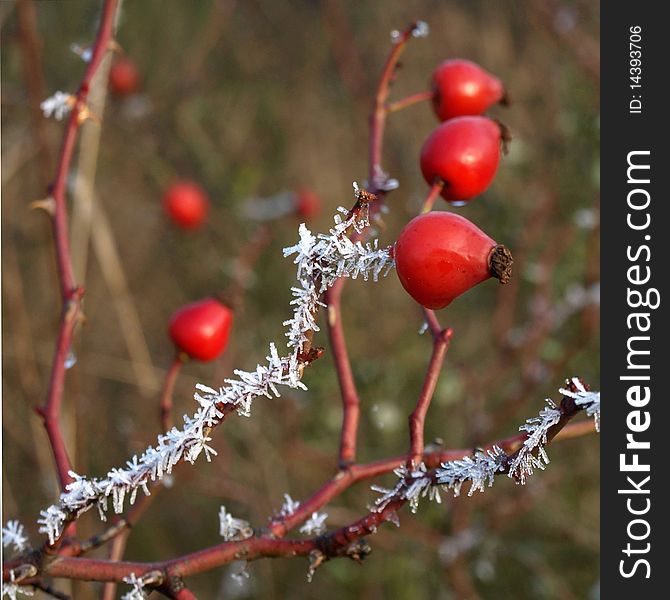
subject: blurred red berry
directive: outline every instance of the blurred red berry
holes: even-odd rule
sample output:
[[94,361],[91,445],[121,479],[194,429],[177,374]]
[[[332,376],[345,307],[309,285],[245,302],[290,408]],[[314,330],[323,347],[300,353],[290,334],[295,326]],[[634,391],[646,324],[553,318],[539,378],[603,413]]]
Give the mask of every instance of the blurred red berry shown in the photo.
[[432,85],[434,93],[433,106],[438,119],[442,121],[459,116],[481,114],[494,104],[503,101],[505,97],[505,91],[501,81],[475,63],[464,59],[451,59],[443,62],[434,72],[432,78]]
[[444,199],[455,204],[462,204],[485,191],[493,180],[499,163],[503,133],[500,124],[488,118],[479,116],[465,116],[448,120],[437,127],[424,143],[420,157],[420,166],[425,179],[431,185],[438,179],[445,182],[441,194]]
[[214,298],[209,298],[188,304],[177,310],[170,319],[168,332],[172,340],[179,350],[185,353],[192,358],[203,361],[211,361],[221,354],[226,347],[233,319],[233,310]]
[[430,212],[416,217],[406,225],[397,240],[394,253],[397,274],[405,290],[419,303],[429,309],[440,309],[448,305],[457,297],[481,282],[493,276],[506,284],[511,274],[512,257],[507,249],[499,245],[470,221],[454,213],[442,212]]
[[205,220],[209,211],[209,200],[207,194],[200,186],[195,183],[187,181],[180,181],[170,186],[163,195],[163,205],[166,212],[172,221],[177,225],[185,229],[194,229],[199,227]]
[[312,191],[308,189],[301,189],[296,193],[295,202],[295,209],[297,214],[303,219],[308,220],[317,217],[321,211],[321,199]]
[[125,56],[116,60],[111,67],[109,73],[109,87],[113,94],[121,97],[130,95],[136,92],[139,87],[140,77],[139,72],[134,62]]

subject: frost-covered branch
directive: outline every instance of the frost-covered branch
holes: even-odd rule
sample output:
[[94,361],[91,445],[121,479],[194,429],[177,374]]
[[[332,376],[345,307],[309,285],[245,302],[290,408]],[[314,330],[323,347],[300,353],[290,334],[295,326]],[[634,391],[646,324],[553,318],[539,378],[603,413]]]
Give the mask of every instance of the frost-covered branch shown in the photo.
[[194,397],[200,406],[192,416],[185,415],[183,429],[174,428],[158,437],[155,447],[150,445],[140,456],[134,456],[124,467],[111,469],[104,478],[89,478],[70,472],[71,481],[61,495],[59,502],[40,512],[40,532],[47,534],[52,545],[59,538],[66,523],[96,505],[103,521],[111,498],[114,513],[121,513],[127,496],[132,506],[140,489],[148,495],[148,484],[170,474],[175,465],[182,460],[193,464],[202,453],[208,461],[217,453],[210,445],[210,433],[232,410],[243,416],[249,416],[253,400],[259,396],[280,397],[279,386],[306,390],[301,380],[303,369],[308,360],[304,355],[311,332],[318,331],[316,315],[321,305],[320,295],[342,277],[372,279],[376,281],[380,275],[386,275],[393,265],[389,250],[379,248],[377,243],[365,244],[350,241],[347,236],[350,229],[360,233],[368,224],[367,195],[354,185],[357,203],[353,210],[339,209],[345,216],[335,215],[335,224],[328,234],[312,234],[303,223],[299,229],[300,238],[297,244],[284,250],[284,256],[294,256],[300,287],[293,287],[293,317],[286,321],[289,354],[281,357],[275,344],[271,342],[266,364],[259,364],[254,371],[234,370],[236,377],[224,380],[225,385],[217,390],[198,383]]
[[445,491],[449,490],[458,496],[464,483],[470,482],[469,496],[492,485],[497,474],[504,473],[523,485],[536,468],[543,469],[550,462],[545,447],[579,410],[583,409],[599,424],[600,406],[600,392],[590,392],[577,377],[568,380],[567,389],[559,388],[564,397],[559,406],[547,398],[547,404],[536,417],[529,418],[519,429],[527,435],[519,449],[509,455],[498,445],[493,445],[487,450],[476,451],[473,455],[442,463],[439,468],[431,471],[422,463],[412,471],[402,467],[393,470],[399,479],[394,488],[384,488],[376,485],[371,488],[381,495],[375,502],[375,512],[384,511],[390,503],[399,501],[408,502],[412,512],[416,512],[420,498],[427,497],[440,503],[439,486]]

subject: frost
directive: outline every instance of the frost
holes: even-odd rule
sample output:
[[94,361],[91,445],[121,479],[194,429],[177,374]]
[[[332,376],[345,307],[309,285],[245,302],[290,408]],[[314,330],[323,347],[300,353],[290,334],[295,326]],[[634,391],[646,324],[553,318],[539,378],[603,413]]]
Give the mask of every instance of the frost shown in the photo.
[[221,506],[219,513],[219,532],[225,541],[237,541],[249,538],[253,535],[253,531],[249,523],[241,519],[234,518],[231,514],[227,512],[225,506]]
[[300,532],[307,535],[321,535],[326,529],[325,522],[328,516],[327,513],[323,513],[313,512],[309,520],[306,521],[300,528]]
[[412,36],[416,38],[424,38],[428,36],[430,32],[428,24],[424,21],[417,21],[414,26],[412,32]]
[[417,468],[411,471],[404,465],[395,469],[394,472],[399,479],[398,483],[393,488],[389,489],[374,485],[370,489],[382,495],[375,502],[374,512],[382,512],[392,500],[404,500],[408,502],[412,512],[416,513],[420,499],[427,496],[431,500],[441,503],[441,499],[438,488],[432,484],[431,476],[422,462]]
[[237,571],[231,573],[230,576],[237,585],[241,587],[246,585],[250,578],[250,574],[247,568],[247,563],[245,562],[241,570]]
[[293,515],[300,505],[300,501],[294,501],[289,494],[285,493],[284,496],[284,502],[278,514],[279,517],[287,517]]
[[454,496],[459,496],[463,483],[470,480],[471,486],[468,492],[468,496],[472,496],[475,491],[483,492],[486,486],[491,487],[497,472],[504,471],[507,459],[506,453],[499,446],[495,446],[485,452],[479,450],[472,456],[467,456],[461,459],[442,463],[440,468],[436,469],[436,482],[453,491]]
[[88,47],[83,47],[80,45],[73,42],[70,46],[70,50],[75,54],[80,57],[83,62],[87,63],[91,61],[92,55],[92,48]]
[[44,116],[48,118],[52,116],[57,120],[62,120],[72,109],[75,103],[75,98],[71,95],[60,91],[56,91],[55,94],[43,101],[40,106]]
[[144,582],[142,577],[138,578],[135,573],[131,573],[128,577],[124,577],[122,581],[132,586],[132,589],[121,597],[121,600],[145,600],[149,597],[147,592],[144,587]]
[[2,528],[2,542],[3,548],[7,548],[13,545],[13,549],[17,552],[21,552],[28,547],[28,539],[24,533],[24,527],[18,520],[8,520],[5,527]]
[[577,390],[577,393],[563,388],[558,391],[564,395],[574,399],[576,405],[584,407],[586,414],[594,419],[595,427],[598,432],[600,431],[600,392],[594,392],[588,391],[577,377],[574,377],[570,380]]
[[[301,381],[305,360],[301,353],[310,331],[318,331],[315,315],[323,305],[319,296],[341,277],[374,279],[385,276],[394,265],[388,248],[379,248],[377,241],[365,244],[351,241],[347,235],[352,229],[359,233],[369,225],[366,203],[360,201],[355,212],[340,208],[334,219],[334,225],[327,234],[312,234],[304,224],[300,225],[298,243],[284,250],[284,257],[294,256],[298,285],[292,288],[293,317],[286,321],[289,354],[281,357],[274,343],[270,343],[266,361],[251,371],[234,370],[234,378],[227,379],[219,390],[197,383],[194,398],[198,406],[193,416],[184,415],[182,429],[174,427],[157,438],[155,446],[149,446],[141,455],[132,457],[124,467],[111,469],[103,478],[87,478],[71,472],[72,481],[61,495],[58,503],[40,511],[40,532],[47,534],[51,545],[59,538],[66,524],[94,506],[98,509],[101,519],[105,521],[109,498],[115,513],[122,513],[127,498],[134,503],[138,489],[149,495],[149,483],[169,478],[175,465],[181,461],[193,463],[203,454],[208,462],[218,453],[211,445],[211,429],[220,423],[232,409],[242,416],[250,416],[253,399],[260,397],[272,398],[280,396],[279,387],[284,386],[294,389],[308,389]],[[283,516],[291,514],[297,505],[286,495],[287,502],[282,509]],[[357,199],[361,200],[363,192],[354,184]]]
[[11,600],[17,600],[19,595],[30,596],[34,596],[34,592],[31,587],[21,586],[16,583],[16,578],[14,570],[10,570],[10,580],[2,583],[2,598],[6,596]]
[[[537,416],[529,419],[518,429],[528,434],[520,449],[514,455],[508,456],[501,447],[495,445],[486,451],[480,450],[469,456],[443,463],[433,472],[427,470],[424,464],[420,464],[416,469],[410,472],[404,465],[393,471],[399,479],[394,487],[389,488],[373,485],[371,489],[381,495],[375,500],[374,512],[382,512],[392,501],[403,500],[408,502],[413,513],[417,511],[420,498],[426,497],[440,503],[439,486],[451,491],[458,497],[465,482],[471,483],[467,496],[471,496],[477,491],[483,492],[486,487],[491,487],[497,474],[504,472],[524,485],[528,476],[532,475],[535,468],[544,469],[549,462],[545,447],[549,430],[560,421],[562,414],[551,399],[546,399],[547,404]],[[588,414],[594,418],[598,428],[600,411],[600,393],[587,391],[579,379],[573,377],[572,382],[578,392],[573,392],[562,388],[558,390],[564,395],[575,399],[576,404],[584,407]]]
[[561,417],[561,413],[551,399],[546,399],[547,406],[542,409],[537,417],[530,418],[524,424],[519,427],[519,431],[526,431],[529,435],[510,464],[508,476],[515,479],[523,485],[527,477],[533,474],[535,468],[543,470],[550,461],[545,449],[548,430],[554,425],[558,423]]

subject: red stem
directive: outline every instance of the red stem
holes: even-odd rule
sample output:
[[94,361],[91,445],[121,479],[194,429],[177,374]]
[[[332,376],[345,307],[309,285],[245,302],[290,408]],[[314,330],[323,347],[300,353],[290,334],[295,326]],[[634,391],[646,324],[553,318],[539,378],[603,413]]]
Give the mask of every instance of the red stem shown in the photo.
[[444,187],[444,181],[437,179],[433,184],[430,189],[428,194],[425,199],[421,210],[421,214],[427,213],[431,211],[437,198],[438,198]]
[[426,415],[436,388],[437,383],[453,331],[448,329],[434,334],[433,349],[421,392],[419,396],[414,410],[409,417],[410,450],[406,465],[411,469],[419,464],[424,453],[424,431]]
[[341,294],[345,279],[339,279],[325,295],[325,302],[328,306],[327,311],[327,325],[332,353],[342,398],[343,414],[340,438],[339,459],[340,469],[354,462],[356,457],[356,442],[360,413],[360,402],[347,350],[341,316]]
[[392,48],[384,65],[377,89],[372,112],[370,116],[369,168],[368,179],[368,189],[373,193],[378,193],[377,184],[378,177],[383,171],[381,164],[382,149],[386,118],[388,112],[386,104],[394,74],[401,55],[415,28],[414,23],[402,32]]
[[416,93],[399,100],[392,102],[386,104],[386,113],[392,113],[417,103],[427,100],[432,100],[435,94],[432,90],[429,90]]
[[78,91],[66,128],[60,152],[56,173],[51,192],[54,202],[54,208],[52,226],[56,252],[60,288],[63,306],[45,406],[38,411],[42,415],[54,456],[60,484],[62,489],[73,480],[68,473],[73,469],[62,435],[58,418],[62,402],[66,368],[65,361],[70,348],[75,327],[79,319],[83,289],[76,285],[71,260],[68,233],[66,192],[66,181],[74,151],[77,133],[84,114],[90,83],[110,43],[117,0],[105,0],[100,24],[92,57]]

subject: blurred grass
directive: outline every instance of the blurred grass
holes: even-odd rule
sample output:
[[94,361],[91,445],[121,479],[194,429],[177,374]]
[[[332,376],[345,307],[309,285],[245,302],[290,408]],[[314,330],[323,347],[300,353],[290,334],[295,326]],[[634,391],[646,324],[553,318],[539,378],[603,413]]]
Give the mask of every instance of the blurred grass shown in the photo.
[[[164,327],[176,307],[229,285],[234,258],[256,226],[242,217],[242,208],[253,199],[308,185],[324,199],[324,214],[309,227],[326,229],[337,205],[351,205],[351,181],[364,179],[367,171],[367,117],[376,79],[390,44],[389,32],[421,17],[431,25],[430,37],[410,42],[392,96],[396,99],[424,88],[435,65],[448,57],[470,57],[501,77],[510,91],[512,106],[491,111],[510,126],[516,139],[489,192],[458,211],[514,250],[533,236],[517,269],[518,301],[511,304],[511,322],[499,316],[510,303],[510,291],[488,282],[454,303],[440,318],[456,331],[427,424],[427,439],[442,438],[447,447],[467,447],[512,434],[524,419],[535,414],[567,376],[577,374],[599,387],[597,310],[578,311],[555,329],[542,316],[561,301],[570,285],[588,285],[598,278],[597,232],[574,226],[578,210],[598,210],[598,84],[581,59],[573,39],[598,42],[598,3],[584,0],[545,5],[554,11],[549,19],[534,0],[515,3],[411,0],[401,3],[343,1],[160,2],[125,2],[117,40],[144,75],[140,94],[128,100],[110,99],[105,113],[95,189],[109,217],[158,377],[173,354]],[[375,550],[362,567],[343,561],[329,562],[306,584],[306,560],[262,560],[249,565],[252,587],[235,588],[228,568],[195,577],[189,584],[199,597],[306,598],[587,598],[598,581],[598,440],[592,437],[550,447],[551,466],[521,489],[505,478],[480,497],[449,499],[441,506],[423,506],[415,517],[403,511],[401,530],[385,529],[369,540]],[[57,495],[46,438],[30,408],[44,399],[59,307],[51,237],[46,217],[27,205],[44,195],[38,172],[15,6],[2,2],[2,191],[4,518],[19,517],[36,540],[36,514]],[[283,492],[304,499],[334,470],[341,414],[336,380],[328,354],[305,374],[309,392],[256,403],[252,420],[239,419],[216,432],[217,461],[180,471],[173,489],[163,492],[131,536],[126,558],[141,560],[167,558],[217,542],[217,514],[220,503],[257,526],[281,505]],[[64,421],[78,472],[100,474],[144,448],[158,432],[157,400],[139,395],[122,335],[98,262],[90,255],[86,280],[85,323],[76,340],[77,365],[68,374]],[[379,284],[347,283],[343,307],[345,329],[363,404],[359,440],[361,461],[401,453],[406,449],[406,417],[418,392],[430,351],[428,339],[416,335],[422,319],[393,274]],[[273,225],[273,240],[261,256],[227,354],[214,364],[189,364],[177,385],[176,416],[193,410],[192,386],[197,381],[217,386],[233,367],[252,368],[264,355],[268,340],[282,341],[293,268],[280,252],[295,239],[298,220],[288,216]],[[418,105],[389,117],[383,165],[402,185],[390,197],[380,241],[391,243],[427,191],[418,168],[418,150],[436,123],[428,105]],[[89,43],[94,35],[99,3],[72,0],[35,3],[47,92],[76,89],[85,67],[68,46]],[[166,221],[159,202],[163,188],[174,178],[194,178],[209,191],[214,205],[208,225],[196,234],[179,232]],[[353,520],[374,497],[363,484],[328,506],[331,527]],[[441,558],[440,547],[463,529],[481,531],[480,540],[453,563]],[[63,124],[45,122],[48,145],[55,156]],[[528,330],[533,334],[517,352],[503,342]],[[82,534],[98,531],[97,516],[82,518]],[[78,584],[75,598],[91,598],[91,585]],[[492,424],[487,417],[502,406],[502,418]]]

